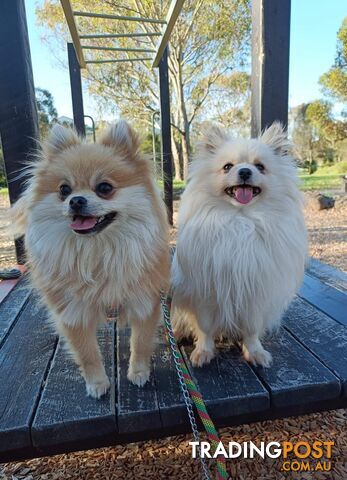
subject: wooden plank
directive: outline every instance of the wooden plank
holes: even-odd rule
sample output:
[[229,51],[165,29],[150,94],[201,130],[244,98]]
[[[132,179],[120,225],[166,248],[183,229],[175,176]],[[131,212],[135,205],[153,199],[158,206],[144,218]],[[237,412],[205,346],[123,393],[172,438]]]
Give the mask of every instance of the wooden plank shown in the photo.
[[150,379],[143,387],[138,387],[131,383],[127,378],[127,373],[130,354],[129,344],[130,334],[130,329],[121,329],[117,324],[117,401],[118,425],[119,433],[123,434],[143,432],[147,430],[152,431],[162,427],[152,365],[152,369]]
[[258,367],[254,368],[259,377],[270,392],[272,407],[289,407],[295,405],[304,405],[308,403],[321,401],[329,399],[335,399],[340,396],[341,390],[341,385],[339,379],[294,338],[289,332],[281,328],[278,334],[264,341],[264,347],[273,355],[273,362],[270,368],[265,369]]
[[[339,409],[347,407],[347,401],[346,397],[341,397],[331,400],[312,402],[308,404],[297,405],[281,408],[270,408],[262,411],[224,418],[220,420],[214,420],[217,427],[234,426],[277,419],[285,417],[301,415]],[[135,436],[131,434],[128,436],[115,436],[113,441],[107,446],[128,443],[136,441],[146,441],[152,439],[158,440],[160,438],[165,438],[169,436],[181,434],[189,434],[191,437],[191,430],[188,424],[179,429],[174,429],[171,427],[165,429],[141,432]],[[31,458],[37,458],[39,452],[34,449],[26,449],[19,454],[11,452],[5,454],[1,454],[1,462],[19,461]],[[68,451],[73,451],[78,449],[77,445],[69,449],[65,446],[60,447],[55,453],[60,453],[64,454]]]
[[[39,136],[38,121],[28,33],[24,0],[9,0],[0,2],[0,16],[1,20],[0,39],[0,56],[2,63],[0,70],[0,131],[2,147],[11,204],[16,201],[24,189],[26,175],[17,175],[27,164],[28,156],[37,149],[37,140]],[[15,243],[18,263],[24,263],[24,248],[22,240],[18,239]]]
[[113,34],[90,34],[80,35],[79,38],[81,39],[102,38],[129,38],[144,37],[148,37],[161,36],[161,32],[147,32],[143,33],[135,32],[135,33]]
[[305,274],[302,286],[299,292],[299,296],[306,300],[317,308],[333,318],[340,323],[347,326],[347,295],[345,292],[336,289],[324,283],[319,279],[307,274]]
[[347,291],[347,275],[346,273],[320,261],[312,257],[311,256],[307,270],[307,273],[334,287],[342,290]]
[[115,15],[113,14],[97,13],[81,11],[73,11],[74,16],[84,17],[97,18],[101,18],[111,20],[117,20],[137,22],[144,23],[165,24],[167,21],[155,18],[151,18],[131,16]]
[[163,55],[165,49],[170,39],[171,34],[184,3],[184,0],[172,0],[170,5],[168,11],[166,18],[166,24],[162,33],[162,37],[161,37],[159,45],[158,45],[155,57],[153,61],[152,68],[158,67],[161,59]]
[[339,396],[338,398],[299,404],[295,405],[280,407],[271,406],[271,408],[258,412],[252,412],[237,416],[227,417],[221,420],[214,421],[217,427],[229,427],[238,425],[251,424],[255,422],[259,422],[291,417],[296,417],[301,415],[327,411],[345,408],[347,408],[347,401],[346,397]]
[[75,44],[69,43],[67,45],[70,80],[72,102],[74,122],[74,126],[78,134],[85,137],[84,107],[83,106],[83,96],[81,76],[81,69],[76,53],[74,45]]
[[22,312],[17,322],[0,350],[0,384],[1,388],[0,403],[0,462],[4,452],[31,449],[30,426],[46,375],[48,366],[52,358],[56,344],[56,337],[46,322],[46,311],[40,306],[36,298],[32,296]]
[[308,349],[341,380],[342,388],[342,394],[347,397],[347,328],[324,314],[302,299],[298,298],[293,301],[285,315],[284,320],[285,327],[294,335],[296,339]]
[[66,20],[75,49],[80,67],[82,68],[86,68],[85,60],[81,46],[80,39],[77,27],[71,5],[70,0],[61,0],[61,4],[63,9]]
[[253,412],[265,410],[270,405],[268,393],[259,380],[249,365],[241,358],[239,350],[234,348],[219,346],[217,357],[211,361],[211,363],[201,368],[196,368],[192,366],[189,357],[193,347],[191,346],[183,346],[181,350],[188,368],[205,400],[212,418],[219,421],[224,418],[231,417]]
[[189,421],[188,417],[175,366],[172,356],[171,350],[167,342],[163,328],[159,331],[158,339],[153,357],[153,361],[154,375],[161,420],[164,427],[183,425],[187,425]]
[[115,59],[112,58],[100,60],[90,60],[86,61],[86,64],[95,64],[114,63],[120,63],[133,62],[146,61],[152,59],[149,57],[137,57],[133,58]]
[[155,52],[155,50],[147,48],[132,48],[114,47],[102,46],[88,45],[84,45],[83,44],[82,49],[95,50],[109,51],[126,52],[141,52],[150,53]]
[[18,282],[18,279],[12,279],[8,280],[0,280],[0,305],[10,292],[11,292]]
[[252,137],[257,137],[266,127],[271,125],[276,120],[280,120],[286,127],[288,122],[288,102],[289,68],[290,20],[291,0],[252,0],[252,107],[251,123]]
[[64,348],[62,341],[60,341],[49,372],[31,430],[33,445],[43,454],[53,453],[64,447],[68,449],[74,448],[76,449],[89,448],[112,443],[116,435],[115,390],[114,359],[114,323],[109,323],[99,329],[98,339],[104,360],[106,370],[111,382],[111,388],[108,394],[99,399],[95,399],[87,396],[84,380],[80,374],[77,367]]
[[31,291],[30,287],[26,284],[23,278],[7,296],[4,301],[0,305],[0,347],[3,342],[11,328],[14,325],[27,302],[29,298]]
[[270,397],[268,392],[261,383],[251,368],[243,359],[240,352],[236,349],[225,348],[221,349],[218,361],[219,369],[224,379],[228,396],[233,399],[232,412],[233,415],[239,415],[245,413],[251,413],[264,410],[270,406]]

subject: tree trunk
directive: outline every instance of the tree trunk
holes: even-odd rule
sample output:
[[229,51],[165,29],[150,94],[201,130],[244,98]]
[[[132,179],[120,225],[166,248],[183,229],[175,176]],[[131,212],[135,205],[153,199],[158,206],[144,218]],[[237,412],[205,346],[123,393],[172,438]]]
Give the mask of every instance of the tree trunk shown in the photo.
[[314,173],[315,172],[314,155],[314,151],[312,143],[310,141],[309,146],[308,152],[309,160],[309,173],[310,175]]
[[181,117],[183,121],[183,127],[184,133],[182,136],[182,145],[183,167],[183,176],[186,181],[188,177],[188,167],[190,155],[190,129],[184,96],[182,72],[181,56],[180,54],[178,65],[178,76],[179,98],[179,102],[181,113]]
[[173,78],[173,84],[177,100],[177,111],[176,120],[180,119],[179,124],[182,150],[183,170],[183,179],[186,180],[188,176],[188,166],[191,148],[190,147],[190,125],[188,119],[184,96],[184,91],[182,73],[181,53],[178,49],[171,52],[170,58],[172,63],[172,69],[174,73]]
[[183,167],[183,179],[186,181],[188,177],[188,169],[190,154],[189,133],[189,125],[186,130],[184,135],[182,135],[182,147]]
[[173,135],[171,136],[172,152],[173,157],[175,172],[175,180],[179,180],[179,181],[183,180],[182,171],[181,173],[180,157],[176,142]]

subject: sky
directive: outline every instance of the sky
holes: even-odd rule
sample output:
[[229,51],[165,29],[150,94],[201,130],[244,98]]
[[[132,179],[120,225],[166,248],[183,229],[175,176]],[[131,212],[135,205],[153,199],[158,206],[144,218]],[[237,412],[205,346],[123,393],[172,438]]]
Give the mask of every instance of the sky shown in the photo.
[[[323,97],[318,82],[319,77],[329,69],[334,62],[336,51],[336,35],[347,12],[347,4],[345,0],[292,0],[291,27],[289,102],[291,107]],[[72,117],[72,109],[68,70],[59,65],[46,43],[42,41],[44,30],[36,25],[35,10],[35,5],[43,0],[25,0],[35,86],[47,89],[52,93],[59,116],[65,116]],[[93,115],[96,119],[100,117],[94,101],[89,97],[88,92],[84,89],[84,106],[85,114]]]

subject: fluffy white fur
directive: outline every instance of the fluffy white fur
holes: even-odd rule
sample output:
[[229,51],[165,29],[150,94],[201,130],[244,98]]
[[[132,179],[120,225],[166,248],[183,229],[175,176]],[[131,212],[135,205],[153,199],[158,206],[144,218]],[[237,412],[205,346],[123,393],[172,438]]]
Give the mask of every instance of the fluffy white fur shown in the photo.
[[[160,316],[159,299],[159,290],[167,287],[169,264],[167,241],[167,221],[165,208],[152,178],[150,165],[138,151],[139,143],[136,135],[125,121],[121,121],[107,132],[98,144],[87,144],[79,139],[74,131],[58,126],[54,127],[48,140],[43,146],[43,156],[32,166],[32,176],[26,191],[14,208],[14,215],[18,229],[17,234],[24,233],[31,281],[40,293],[58,330],[63,336],[85,379],[88,394],[98,398],[108,390],[110,384],[105,372],[96,338],[96,329],[106,318],[106,313],[110,306],[121,306],[122,317],[132,326],[131,353],[128,376],[131,381],[140,386],[148,380],[153,340]],[[95,234],[80,235],[72,230],[71,225],[73,215],[69,208],[70,198],[81,194],[88,202],[88,214],[100,217],[111,212],[118,212],[114,221],[103,230]],[[115,190],[109,198],[101,198],[96,194],[95,185],[103,181],[111,182]],[[59,186],[63,183],[71,186],[73,192],[65,199],[59,198]]]
[[[271,362],[271,355],[262,347],[261,340],[266,332],[278,326],[282,315],[302,282],[307,251],[307,238],[302,209],[302,197],[298,188],[295,162],[289,154],[291,146],[280,124],[275,123],[263,133],[259,139],[234,139],[226,131],[214,126],[207,132],[198,149],[196,157],[192,163],[188,185],[182,196],[179,213],[177,247],[172,266],[172,276],[174,323],[176,334],[180,337],[192,334],[195,338],[195,347],[191,356],[192,363],[198,367],[209,362],[215,355],[214,338],[223,334],[241,342],[244,356],[249,362],[267,367]],[[249,204],[242,204],[224,192],[227,188],[240,184],[239,170],[244,167],[251,169],[252,175],[247,183],[261,188],[261,193],[253,198]],[[227,172],[223,167],[230,162],[233,166]],[[255,165],[261,163],[265,169],[262,173]]]

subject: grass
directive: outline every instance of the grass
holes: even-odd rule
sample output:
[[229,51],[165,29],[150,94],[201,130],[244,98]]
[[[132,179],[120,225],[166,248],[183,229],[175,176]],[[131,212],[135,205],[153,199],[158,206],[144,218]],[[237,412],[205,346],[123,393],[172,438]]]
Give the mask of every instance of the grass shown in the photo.
[[[185,181],[181,180],[175,180],[174,178],[173,183],[173,188],[176,189],[181,189],[185,187]],[[158,180],[157,182],[159,187],[162,189],[163,187],[163,182],[162,180]]]
[[347,173],[347,160],[346,160],[338,162],[332,165],[328,165],[319,167],[318,174],[321,175],[346,175]]
[[8,188],[4,188],[6,187],[2,188],[0,186],[0,194],[7,194],[8,196]]
[[342,181],[341,176],[347,174],[347,161],[341,161],[341,162],[328,166],[321,166],[314,174],[310,175],[303,173],[299,175],[301,180],[301,189],[306,190],[327,189],[325,190],[340,188],[342,187]]
[[337,189],[342,188],[342,183],[341,174],[333,174],[325,175],[318,172],[314,174],[310,175],[307,174],[303,174],[299,176],[301,183],[300,188],[303,190],[326,190]]

